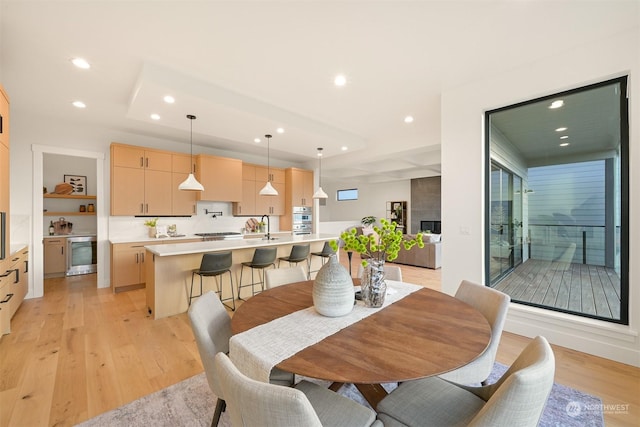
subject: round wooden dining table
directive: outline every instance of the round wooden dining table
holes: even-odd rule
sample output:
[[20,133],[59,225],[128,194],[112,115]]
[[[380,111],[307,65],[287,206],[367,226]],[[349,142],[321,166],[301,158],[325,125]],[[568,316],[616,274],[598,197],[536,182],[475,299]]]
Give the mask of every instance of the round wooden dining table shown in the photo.
[[[441,374],[469,364],[486,350],[491,337],[491,329],[485,317],[475,308],[444,293],[426,288],[422,288],[391,304],[371,315],[300,351],[276,365],[280,369],[300,375],[334,382],[331,389],[336,390],[344,383],[353,383],[374,408],[387,393],[381,384],[412,380]],[[233,314],[231,325],[232,333],[237,334],[297,311],[313,306],[312,294],[313,280],[280,286],[264,291],[246,300]],[[393,281],[387,280],[389,288],[393,288]]]

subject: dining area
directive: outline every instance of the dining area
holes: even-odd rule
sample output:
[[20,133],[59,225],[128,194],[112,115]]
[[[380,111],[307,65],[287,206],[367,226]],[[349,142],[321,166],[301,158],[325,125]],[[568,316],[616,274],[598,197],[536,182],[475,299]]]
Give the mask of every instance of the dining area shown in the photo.
[[[351,306],[347,313],[334,316],[322,314],[316,306],[316,281],[300,275],[292,281],[273,284],[242,302],[232,314],[224,308],[216,292],[208,291],[191,304],[188,314],[210,388],[217,399],[212,424],[217,426],[221,415],[226,410],[232,426],[283,426],[306,425],[345,426],[537,425],[553,383],[555,363],[551,346],[542,336],[533,339],[502,377],[492,384],[485,383],[493,367],[510,300],[504,293],[464,280],[454,296],[404,281],[387,279],[384,303],[374,308],[362,300],[362,277],[351,278]],[[362,399],[350,399],[337,392],[351,383]],[[271,271],[301,269],[298,265]]]

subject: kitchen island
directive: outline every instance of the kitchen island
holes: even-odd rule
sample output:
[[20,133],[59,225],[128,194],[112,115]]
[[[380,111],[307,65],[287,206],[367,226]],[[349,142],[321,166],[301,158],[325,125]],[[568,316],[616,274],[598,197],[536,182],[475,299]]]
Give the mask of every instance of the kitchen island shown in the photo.
[[[199,268],[203,253],[227,251],[232,251],[233,263],[231,270],[234,280],[234,293],[237,288],[240,277],[241,263],[252,259],[255,249],[261,247],[277,247],[277,257],[288,256],[293,245],[310,243],[311,252],[320,252],[325,242],[338,239],[338,235],[328,234],[312,234],[310,235],[281,235],[270,240],[262,239],[238,239],[168,244],[158,244],[144,247],[147,253],[146,272],[146,300],[149,313],[156,319],[186,312],[188,308],[188,297],[191,285],[191,271]],[[203,281],[203,292],[215,289],[215,283],[213,278]],[[319,269],[320,259],[315,259],[311,270]],[[244,277],[245,283],[252,276],[248,269]],[[196,278],[197,289],[193,291],[199,293],[199,279]],[[225,281],[224,292],[228,292],[229,288]],[[289,267],[286,262],[282,267]],[[230,295],[224,294],[225,298]]]

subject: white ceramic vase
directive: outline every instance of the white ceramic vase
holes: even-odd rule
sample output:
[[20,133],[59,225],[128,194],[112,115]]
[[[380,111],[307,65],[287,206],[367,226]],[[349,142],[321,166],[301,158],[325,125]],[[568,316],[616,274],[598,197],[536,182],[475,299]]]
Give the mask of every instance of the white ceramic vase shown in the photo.
[[343,316],[351,312],[354,306],[355,296],[353,281],[347,269],[338,262],[336,253],[329,256],[329,260],[318,272],[314,281],[313,288],[313,301],[316,311],[320,314],[329,317],[336,317]]

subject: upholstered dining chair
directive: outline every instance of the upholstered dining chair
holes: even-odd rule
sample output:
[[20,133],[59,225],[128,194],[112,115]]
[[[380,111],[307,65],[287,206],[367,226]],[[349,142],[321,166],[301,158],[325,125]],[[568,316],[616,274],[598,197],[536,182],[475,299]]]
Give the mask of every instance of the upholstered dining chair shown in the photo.
[[[227,353],[229,349],[229,340],[231,336],[231,325],[230,318],[222,303],[214,291],[209,291],[193,302],[189,308],[188,315],[199,353],[210,389],[217,396],[217,400],[211,427],[217,426],[221,414],[225,409],[225,403],[222,388],[215,372],[214,358],[217,353]],[[293,374],[273,368],[270,379],[274,384],[287,385],[293,384],[294,380]]]
[[265,271],[265,286],[267,290],[281,285],[298,282],[305,281],[307,280],[307,275],[305,272],[303,267],[296,265],[295,267],[272,269]]
[[439,377],[449,381],[464,384],[484,383],[489,376],[493,368],[506,317],[510,301],[510,296],[500,291],[465,280],[463,279],[454,297],[472,306],[482,313],[491,327],[491,337],[490,342],[485,352],[471,363],[453,371],[444,374]]
[[[384,278],[386,279],[398,281],[402,282],[402,276],[401,267],[394,265],[389,265],[385,264],[383,268],[385,273]],[[360,278],[362,278],[364,271],[364,267],[361,265],[359,265],[358,276]]]
[[387,427],[412,426],[450,426],[454,425],[477,427],[535,427],[538,423],[553,385],[555,361],[552,349],[545,338],[538,336],[530,342],[507,371],[495,384],[477,387],[464,386],[449,382],[437,377],[432,377],[403,383],[377,404],[378,418]]
[[225,354],[219,353],[215,359],[216,371],[219,377],[228,406],[232,426],[237,427],[241,426],[250,427],[256,426],[267,427],[296,426],[314,427],[331,426],[339,427],[382,426],[374,411],[347,398],[311,382],[301,381],[294,388],[274,385],[256,381],[242,374]]

